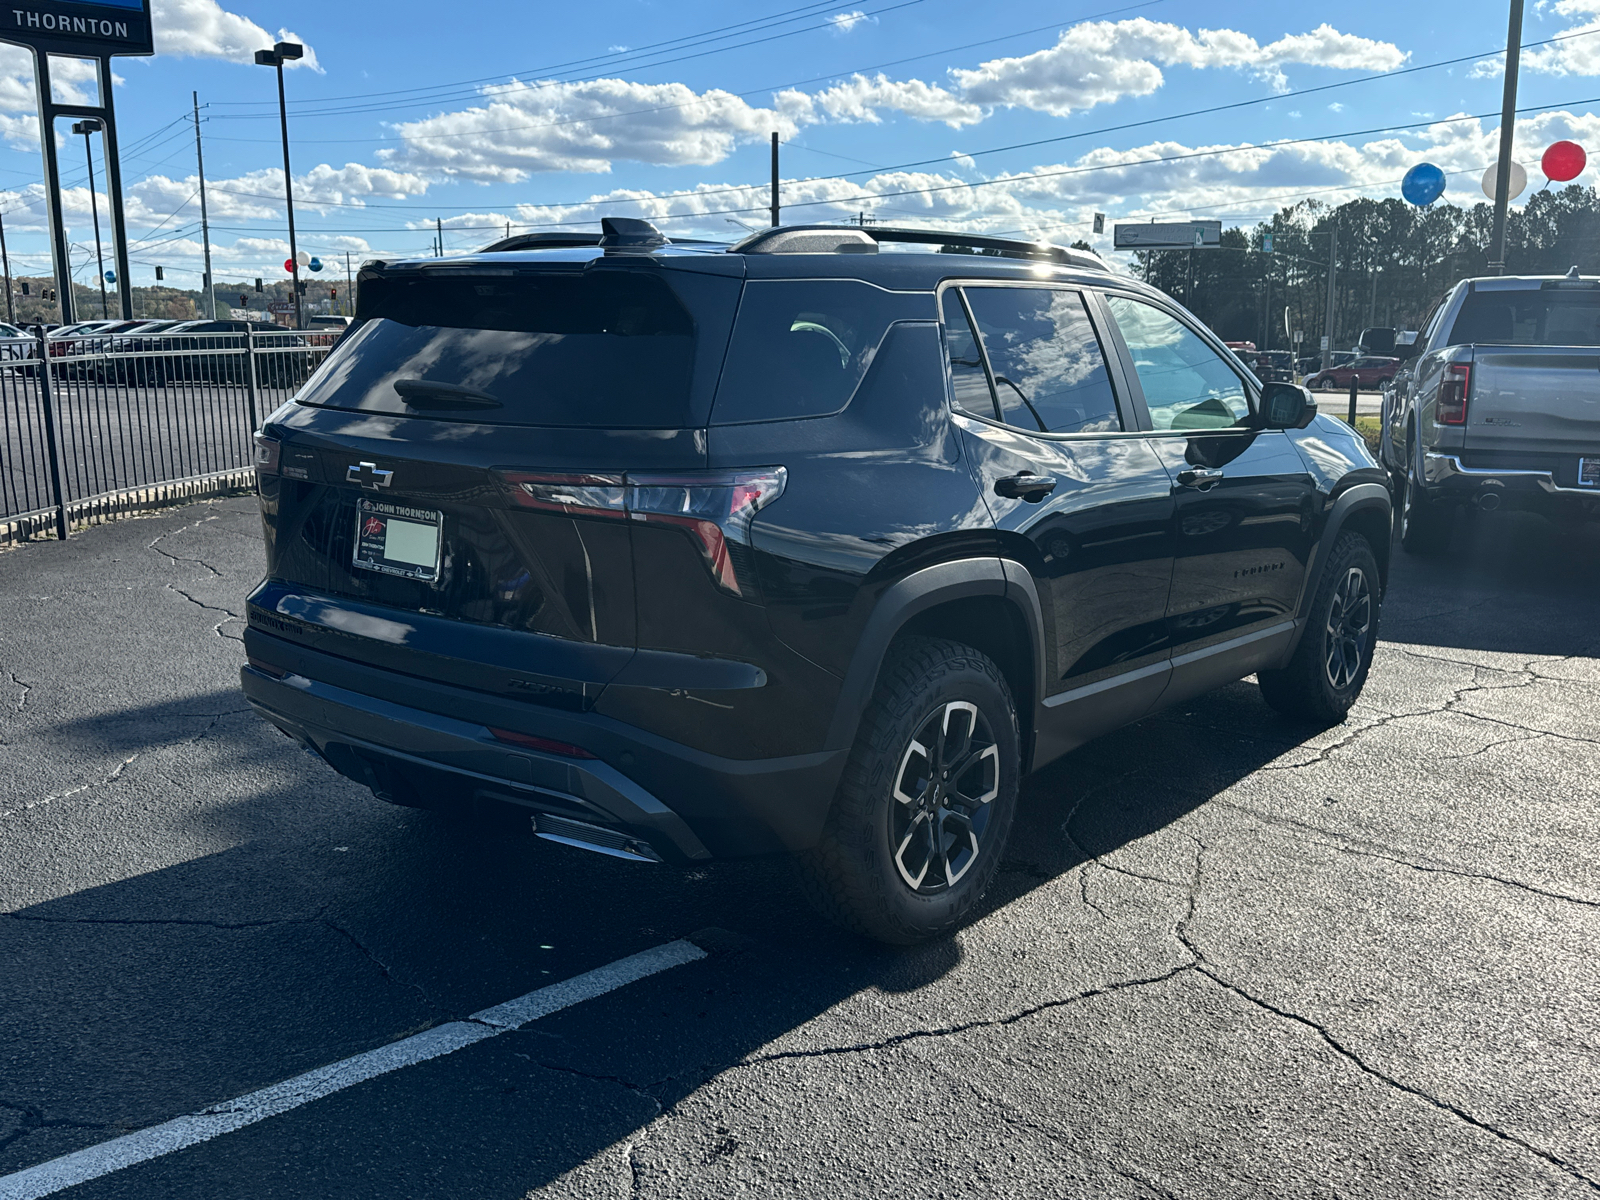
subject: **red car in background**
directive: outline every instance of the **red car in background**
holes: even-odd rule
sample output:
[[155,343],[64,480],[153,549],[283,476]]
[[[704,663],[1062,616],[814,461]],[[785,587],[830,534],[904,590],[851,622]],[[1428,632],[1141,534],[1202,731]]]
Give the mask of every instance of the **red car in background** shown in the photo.
[[1400,368],[1402,360],[1394,357],[1362,356],[1348,363],[1331,367],[1312,376],[1306,380],[1306,386],[1315,389],[1332,391],[1348,389],[1353,377],[1361,389],[1375,390],[1388,384]]

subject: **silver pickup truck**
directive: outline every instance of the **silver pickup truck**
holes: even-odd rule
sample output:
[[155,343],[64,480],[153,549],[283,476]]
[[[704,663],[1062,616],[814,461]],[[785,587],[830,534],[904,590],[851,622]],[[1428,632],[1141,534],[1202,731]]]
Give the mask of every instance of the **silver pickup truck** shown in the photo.
[[1575,267],[1566,277],[1494,277],[1463,280],[1437,303],[1421,326],[1409,359],[1383,395],[1380,455],[1394,482],[1403,548],[1411,553],[1435,553],[1447,547],[1456,512],[1468,505],[1484,510],[1516,507],[1569,516],[1600,515],[1600,278],[1579,276]]

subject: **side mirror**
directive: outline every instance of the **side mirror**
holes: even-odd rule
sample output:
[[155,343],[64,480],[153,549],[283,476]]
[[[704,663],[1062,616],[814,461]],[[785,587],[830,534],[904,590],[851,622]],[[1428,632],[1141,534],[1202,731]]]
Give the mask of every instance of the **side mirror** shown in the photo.
[[1263,385],[1260,403],[1260,426],[1265,429],[1305,429],[1317,415],[1318,409],[1309,390],[1301,386],[1284,382],[1273,382]]

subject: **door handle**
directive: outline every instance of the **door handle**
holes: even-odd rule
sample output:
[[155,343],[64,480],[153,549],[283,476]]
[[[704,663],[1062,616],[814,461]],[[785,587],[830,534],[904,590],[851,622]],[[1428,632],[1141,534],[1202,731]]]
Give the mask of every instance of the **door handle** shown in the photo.
[[1189,468],[1179,472],[1176,477],[1178,485],[1182,487],[1204,490],[1223,480],[1224,473],[1221,469],[1203,468]]
[[1032,503],[1039,503],[1056,488],[1057,482],[1055,477],[1025,473],[996,480],[993,486],[995,493],[1006,498],[1020,498]]

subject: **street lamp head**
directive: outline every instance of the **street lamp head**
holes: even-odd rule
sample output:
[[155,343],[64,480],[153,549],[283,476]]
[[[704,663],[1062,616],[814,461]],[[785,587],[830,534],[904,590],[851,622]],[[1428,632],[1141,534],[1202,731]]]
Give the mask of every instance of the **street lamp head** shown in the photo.
[[88,118],[74,123],[71,128],[74,134],[88,135],[102,130],[103,126],[101,120],[97,118]]
[[277,42],[274,47],[274,51],[280,60],[288,61],[303,59],[304,51],[302,44],[286,42]]
[[275,66],[279,65],[280,60],[274,50],[259,50],[255,52],[254,59],[256,65]]

